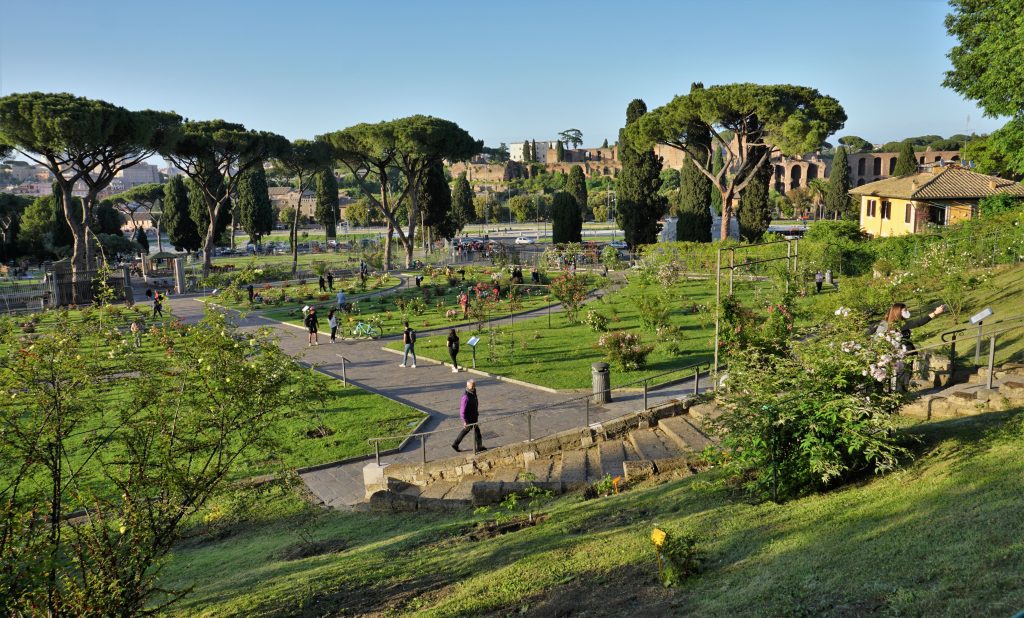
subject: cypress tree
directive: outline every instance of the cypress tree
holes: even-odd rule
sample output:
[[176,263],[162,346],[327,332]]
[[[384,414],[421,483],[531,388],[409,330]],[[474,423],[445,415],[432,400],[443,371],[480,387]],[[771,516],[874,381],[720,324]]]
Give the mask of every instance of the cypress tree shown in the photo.
[[565,192],[559,192],[554,195],[552,206],[552,243],[559,244],[582,241],[582,220],[576,200],[573,196]]
[[150,248],[149,244],[148,237],[144,230],[141,227],[136,230],[134,237],[134,241],[138,244],[141,249],[142,255],[148,255]]
[[588,206],[588,197],[585,177],[581,166],[577,165],[573,165],[570,170],[566,184],[565,191],[571,195],[575,200],[580,212],[581,219],[585,220],[587,218]]
[[337,234],[338,206],[338,184],[332,169],[324,169],[315,176],[315,207],[314,216],[317,222],[325,228],[327,238],[335,238]]
[[[696,166],[689,155],[685,159],[680,175],[680,186],[678,204],[677,241],[711,242],[711,227],[713,220],[710,213],[710,207],[712,183]],[[698,123],[691,123],[687,130],[688,141],[693,151],[706,156],[712,146],[712,138],[706,126]],[[703,84],[696,83],[691,85],[691,93],[699,89],[703,89]]]
[[274,210],[268,194],[265,172],[263,166],[255,166],[243,174],[239,181],[237,196],[240,224],[249,236],[251,241],[258,244],[263,236],[271,232],[275,222]]
[[[769,196],[769,186],[772,174],[772,167],[768,159],[756,171],[752,179],[741,192],[738,219],[740,237],[749,242],[758,242],[767,230],[772,218],[772,203]],[[751,150],[751,157],[759,157],[764,153]]]
[[424,222],[426,226],[436,237],[451,240],[456,235],[460,228],[454,212],[451,189],[445,176],[443,164],[438,161],[431,164],[422,178],[419,190],[420,207],[424,213]]
[[462,172],[456,180],[451,195],[452,202],[451,207],[455,224],[458,231],[461,231],[466,225],[475,220],[476,216],[473,200],[473,192],[468,180],[465,172]]
[[[622,168],[618,178],[618,200],[616,210],[616,220],[619,227],[623,230],[626,243],[632,248],[642,245],[656,242],[660,226],[658,221],[665,212],[667,203],[664,197],[657,194],[661,181],[660,176],[662,162],[652,149],[644,152],[638,152],[631,147],[623,131],[619,133],[619,157]],[[647,113],[646,104],[640,99],[635,99],[628,105],[626,121],[627,126]]]
[[[722,211],[722,198],[721,193],[716,187],[712,186],[711,193],[711,206],[716,216],[720,216]],[[712,172],[717,175],[724,166],[724,160],[721,149],[716,143],[714,146],[714,154],[712,164]]]
[[849,174],[850,170],[845,147],[841,146],[836,149],[833,160],[827,187],[824,198],[824,208],[826,216],[845,215],[849,208],[850,200],[849,192],[850,188]]
[[557,162],[563,162],[565,154],[563,145],[561,140],[556,141],[555,156]]
[[536,141],[532,139],[530,148],[531,156],[531,162],[537,162],[538,160],[537,148]]
[[[206,204],[206,196],[203,188],[190,178],[186,182],[188,193],[188,213],[203,237],[209,223],[209,211]],[[222,216],[215,226],[214,239],[220,239],[230,223],[230,215],[233,207],[228,199],[221,211]],[[223,192],[223,186],[224,180],[220,173],[215,172],[203,179],[203,183],[209,188],[212,194],[220,196]]]
[[904,140],[900,145],[899,153],[893,174],[895,176],[902,176],[915,173],[917,172],[917,158],[912,144],[910,140]]
[[602,143],[601,148],[608,148],[609,146],[607,138],[605,138]]
[[95,213],[95,219],[94,223],[91,227],[94,233],[123,236],[123,232],[121,228],[124,221],[123,217],[114,207],[110,201],[104,199],[97,207]]
[[187,188],[181,176],[176,174],[165,186],[165,193],[163,204],[162,226],[167,235],[170,242],[176,249],[191,252],[197,251],[202,246],[202,238],[189,212],[189,197]]
[[[61,247],[71,247],[73,244],[73,236],[64,211],[63,204],[63,196],[62,189],[55,181],[52,186],[52,204],[54,212],[54,227],[52,231],[51,238],[52,247],[56,248]],[[73,202],[75,210],[74,217],[81,217],[81,200],[76,198]]]

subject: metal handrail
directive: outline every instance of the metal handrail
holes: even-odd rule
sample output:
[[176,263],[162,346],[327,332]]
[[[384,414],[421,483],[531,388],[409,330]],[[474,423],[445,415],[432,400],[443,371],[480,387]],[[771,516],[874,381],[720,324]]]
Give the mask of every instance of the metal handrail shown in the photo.
[[999,330],[973,334],[954,341],[943,341],[921,346],[915,346],[915,351],[919,352],[927,350],[937,349],[951,343],[971,341],[978,339],[995,337],[996,336],[1019,329],[1024,328],[1024,323]]
[[[699,389],[700,373],[702,369],[710,369],[710,364],[706,362],[696,363],[643,378],[614,387],[609,387],[609,390],[621,389],[643,383],[644,387],[644,410],[648,409],[648,385],[650,381],[658,378],[687,371],[694,371],[695,380],[694,387],[696,393]],[[411,434],[370,437],[367,442],[374,445],[376,461],[379,465],[380,455],[379,445],[381,441],[390,440],[407,440],[415,438],[420,439],[423,452],[423,462],[426,463],[426,438],[433,435],[462,430],[463,427],[446,427],[425,432],[419,432]],[[543,407],[535,407],[502,415],[503,418],[522,416],[527,416],[528,424],[528,441],[533,442],[532,429],[532,415],[546,408],[561,406],[575,402],[586,401],[586,425],[589,426],[589,402],[594,397],[594,393],[569,398]],[[471,423],[464,426],[469,427],[478,426],[480,423]]]
[[[950,335],[958,335],[974,327],[974,324],[956,329],[952,329],[941,333],[940,337],[943,342],[948,343],[952,341],[946,337]],[[1000,319],[989,324],[993,326],[1015,322],[1024,321],[1024,313],[1016,316]]]

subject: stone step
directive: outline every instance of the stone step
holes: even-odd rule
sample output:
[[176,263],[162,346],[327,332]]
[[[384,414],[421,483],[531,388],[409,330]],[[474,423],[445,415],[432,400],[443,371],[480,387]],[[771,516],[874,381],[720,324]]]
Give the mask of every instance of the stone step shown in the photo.
[[419,489],[419,496],[424,498],[443,499],[460,483],[451,481],[437,481]]
[[560,479],[565,491],[571,491],[582,488],[587,484],[586,453],[584,450],[570,450],[561,452],[561,457],[562,463]]
[[704,423],[715,418],[721,414],[721,409],[713,402],[694,405],[689,408],[688,413],[695,421],[696,426],[700,426]]
[[561,462],[559,457],[546,457],[545,458],[534,460],[527,467],[526,472],[533,476],[535,481],[540,482],[558,482],[561,472]]
[[446,493],[445,498],[447,500],[472,501],[473,495],[472,493],[473,483],[480,479],[474,478],[472,479],[460,481],[456,486]]
[[629,439],[642,460],[654,461],[673,458],[679,456],[679,450],[674,444],[670,446],[659,436],[657,430],[634,430],[629,433]]
[[604,476],[601,458],[601,452],[599,446],[593,446],[585,450],[586,458],[587,479],[588,483],[593,483],[601,480]]
[[684,451],[702,452],[706,446],[712,444],[712,440],[699,429],[691,423],[686,416],[677,416],[659,420],[658,428]]
[[490,476],[490,480],[506,482],[515,482],[520,475],[521,469],[516,467],[497,468]]
[[601,442],[598,447],[601,472],[602,477],[607,474],[613,477],[624,475],[623,464],[627,457],[625,446],[623,442],[618,440]]

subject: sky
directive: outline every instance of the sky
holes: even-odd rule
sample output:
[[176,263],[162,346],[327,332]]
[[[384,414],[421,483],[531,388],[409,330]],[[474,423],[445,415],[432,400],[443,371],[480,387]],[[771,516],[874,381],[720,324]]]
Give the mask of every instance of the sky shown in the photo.
[[546,140],[569,128],[581,129],[586,147],[614,141],[630,100],[641,97],[652,109],[687,91],[694,80],[708,85],[738,82],[787,83],[809,86],[840,100],[849,119],[838,135],[858,135],[876,144],[922,134],[986,133],[1003,125],[940,84],[950,65],[945,53],[955,44],[942,25],[949,7],[939,0],[768,2],[727,0],[611,1],[342,1],[184,0],[176,2],[51,0],[44,5],[22,0],[0,0],[0,95],[31,91],[64,91],[137,109],[172,110],[191,120],[221,118],[298,140],[357,124],[423,113],[450,119],[490,146],[529,139]]

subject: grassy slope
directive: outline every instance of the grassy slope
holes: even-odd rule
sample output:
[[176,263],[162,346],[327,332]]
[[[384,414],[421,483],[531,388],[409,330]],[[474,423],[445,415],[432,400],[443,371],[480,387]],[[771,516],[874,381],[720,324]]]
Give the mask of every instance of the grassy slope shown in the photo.
[[[755,616],[843,616],[866,615],[920,616],[1009,615],[1024,607],[1024,593],[1019,578],[1024,569],[1024,520],[1020,516],[1020,497],[1024,491],[1024,410],[922,426],[923,454],[903,471],[781,505],[751,504],[724,488],[714,472],[681,480],[651,482],[615,497],[584,501],[575,493],[548,506],[549,520],[537,527],[478,542],[462,536],[473,517],[420,514],[392,515],[326,513],[310,529],[316,539],[343,539],[347,548],[341,553],[286,562],[276,556],[295,541],[299,500],[280,495],[265,502],[264,521],[239,526],[227,540],[184,546],[173,556],[165,583],[173,586],[196,585],[195,593],[174,612],[208,616],[353,615],[382,610],[387,614],[437,616],[510,615],[567,615],[567,609],[586,609],[588,616],[646,615]],[[696,533],[704,556],[700,574],[678,589],[664,589],[657,583],[655,561],[648,536],[654,525]]]

